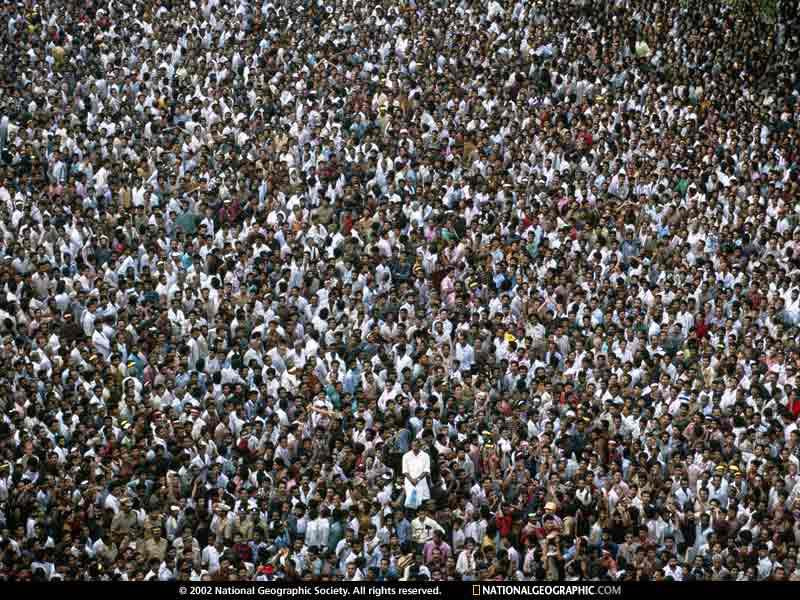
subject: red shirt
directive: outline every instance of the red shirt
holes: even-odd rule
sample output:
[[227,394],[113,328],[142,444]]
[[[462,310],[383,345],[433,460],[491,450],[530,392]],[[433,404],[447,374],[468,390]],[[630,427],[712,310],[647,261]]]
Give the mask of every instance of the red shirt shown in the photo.
[[248,544],[244,543],[239,543],[234,545],[234,551],[239,557],[243,561],[250,562],[252,559],[252,549]]
[[502,517],[496,517],[496,523],[498,531],[501,537],[506,537],[510,534],[512,525],[512,516],[504,514]]
[[704,338],[708,332],[709,328],[705,321],[702,320],[697,323],[695,327],[695,331],[699,339],[700,338]]
[[346,236],[351,232],[353,225],[353,220],[351,216],[348,215],[343,217],[342,222],[342,234]]
[[795,418],[800,414],[800,398],[796,398],[792,399],[790,398],[787,403],[787,407],[792,413]]

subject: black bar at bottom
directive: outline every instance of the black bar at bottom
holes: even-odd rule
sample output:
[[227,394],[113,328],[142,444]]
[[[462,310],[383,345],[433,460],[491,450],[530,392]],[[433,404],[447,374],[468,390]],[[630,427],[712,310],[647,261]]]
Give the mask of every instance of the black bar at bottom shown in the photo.
[[705,594],[769,592],[788,593],[797,589],[792,582],[603,582],[335,582],[326,583],[304,582],[294,584],[264,581],[260,582],[72,582],[26,583],[0,582],[0,594],[5,598],[16,598],[28,595],[58,594],[60,599],[78,598],[89,600],[94,597],[104,600],[125,600],[129,598],[137,600],[212,600],[220,598],[284,599],[313,598],[317,600],[345,598],[351,600],[385,600],[430,598],[436,600],[476,600],[547,597],[576,598],[618,598],[637,599],[645,593],[648,600],[675,600],[675,593]]

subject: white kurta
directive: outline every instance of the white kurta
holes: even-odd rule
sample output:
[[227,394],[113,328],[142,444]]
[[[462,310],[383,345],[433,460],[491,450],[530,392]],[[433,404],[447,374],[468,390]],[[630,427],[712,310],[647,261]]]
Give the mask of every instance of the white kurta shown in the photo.
[[96,329],[92,335],[92,342],[95,349],[99,354],[101,354],[104,360],[108,360],[111,353],[111,343],[107,336],[102,332]]
[[[421,451],[417,454],[412,450],[403,455],[402,464],[402,469],[404,476],[407,475],[415,479],[422,476],[423,473],[430,473],[430,457],[426,452]],[[416,490],[418,503],[422,503],[431,497],[426,476],[422,477],[415,486],[405,477],[404,482],[406,498],[410,498],[415,488]]]

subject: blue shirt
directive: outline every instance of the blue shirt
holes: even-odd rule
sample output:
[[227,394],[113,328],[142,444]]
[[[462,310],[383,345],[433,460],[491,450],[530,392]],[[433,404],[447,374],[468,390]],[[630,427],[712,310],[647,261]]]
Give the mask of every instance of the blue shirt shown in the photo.
[[411,537],[411,525],[409,521],[404,517],[396,526],[396,531],[399,541],[402,545],[406,541],[410,541]]
[[343,388],[346,393],[351,394],[355,394],[356,390],[357,390],[360,383],[360,372],[358,368],[354,369],[348,370],[344,378],[343,383]]
[[344,527],[339,521],[335,521],[330,524],[328,540],[328,549],[332,552],[334,552],[340,540],[344,538]]

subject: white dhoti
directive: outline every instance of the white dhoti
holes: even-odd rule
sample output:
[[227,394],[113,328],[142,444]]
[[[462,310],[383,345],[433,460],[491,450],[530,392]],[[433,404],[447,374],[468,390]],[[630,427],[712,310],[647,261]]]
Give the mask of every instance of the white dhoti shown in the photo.
[[[430,456],[425,452],[419,451],[416,455],[413,450],[404,454],[402,462],[402,470],[404,478],[404,486],[406,497],[406,506],[411,506],[415,508],[427,500],[431,497],[426,475],[430,474]],[[417,484],[414,484],[409,480],[409,476],[415,480]]]
[[416,500],[417,506],[431,498],[430,491],[428,484],[427,479],[423,478],[414,485],[407,479],[405,481],[405,487],[406,501],[408,502],[413,496],[414,491],[416,491]]

